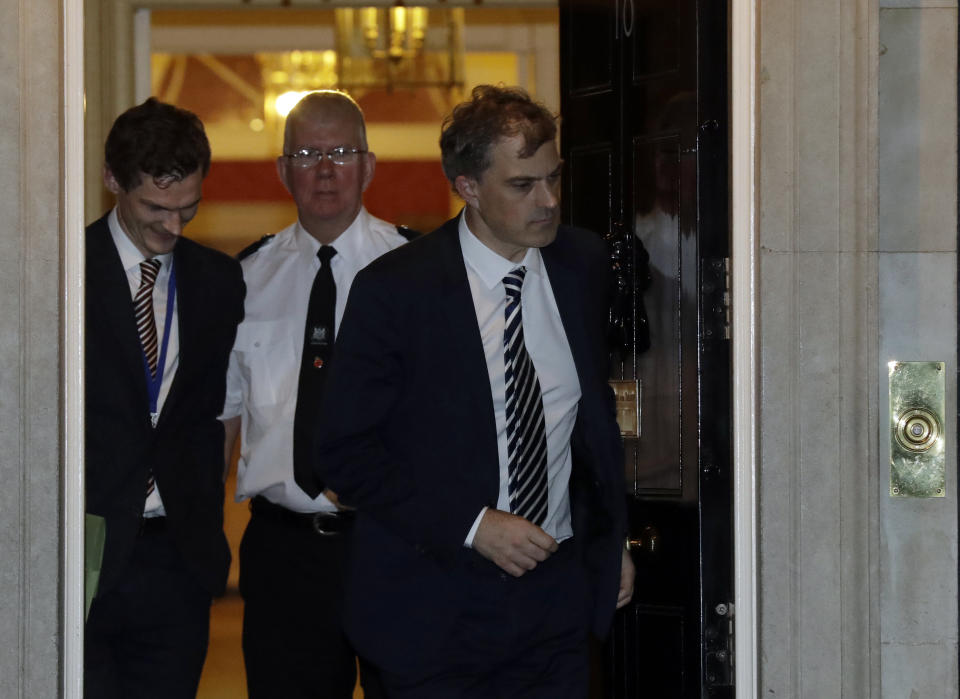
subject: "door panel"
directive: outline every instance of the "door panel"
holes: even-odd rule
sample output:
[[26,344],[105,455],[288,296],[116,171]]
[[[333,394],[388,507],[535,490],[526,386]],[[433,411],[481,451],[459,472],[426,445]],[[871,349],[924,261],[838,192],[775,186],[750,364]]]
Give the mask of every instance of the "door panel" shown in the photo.
[[586,0],[579,6],[577,25],[568,25],[568,34],[566,40],[572,50],[565,56],[568,60],[565,66],[569,77],[569,89],[572,94],[586,95],[604,92],[612,94],[615,90],[615,79],[614,68],[617,62],[615,28],[610,24],[608,4],[605,0]]
[[706,0],[560,0],[562,130],[561,148],[565,161],[563,207],[565,220],[605,235],[610,246],[615,283],[611,313],[611,378],[639,386],[639,436],[625,436],[625,470],[633,556],[638,570],[633,603],[618,614],[613,635],[604,650],[603,679],[593,697],[732,697],[731,671],[732,565],[730,453],[730,362],[726,318],[726,275],[728,268],[726,92],[726,2]]
[[[685,642],[683,608],[679,606],[653,606],[636,604],[623,614],[624,638],[631,640],[623,646],[623,656],[618,663],[621,667],[622,682],[614,696],[639,697],[683,697],[684,678],[673,658],[683,656]],[[650,674],[648,667],[663,668],[660,672]],[[635,663],[632,658],[644,658],[644,663]]]
[[570,197],[573,201],[573,209],[577,213],[568,223],[592,230],[608,230],[613,219],[612,203],[610,193],[613,183],[611,175],[613,159],[612,143],[601,143],[589,147],[572,149],[568,155],[564,165],[571,187]]
[[[680,68],[680,57],[684,55],[687,25],[688,19],[683,3],[669,0],[625,0],[621,18],[628,62],[632,67],[632,76],[634,85],[643,79],[670,73],[677,73]],[[632,32],[628,34],[631,13],[634,15]]]
[[[682,295],[682,242],[677,211],[678,207],[679,137],[672,135],[635,140],[632,153],[634,190],[633,201],[641,203],[637,210],[645,212],[634,217],[633,233],[641,242],[648,255],[649,281],[643,291],[643,300],[648,318],[650,349],[636,356],[636,374],[640,382],[641,433],[636,452],[633,489],[636,494],[681,495],[684,461],[681,446],[682,397],[683,321],[690,316],[691,309],[684,307]],[[659,207],[657,199],[669,196],[669,206]]]

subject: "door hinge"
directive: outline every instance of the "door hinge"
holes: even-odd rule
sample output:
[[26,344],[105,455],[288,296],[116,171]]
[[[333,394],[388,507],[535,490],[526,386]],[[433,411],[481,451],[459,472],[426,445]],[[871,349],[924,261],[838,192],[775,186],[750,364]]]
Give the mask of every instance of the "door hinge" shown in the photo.
[[709,615],[709,620],[704,630],[705,676],[707,687],[729,687],[734,685],[735,670],[734,659],[734,604],[730,602],[722,602],[715,605]]
[[702,270],[703,331],[703,340],[729,340],[731,336],[731,300],[730,273],[731,265],[729,257],[705,259]]

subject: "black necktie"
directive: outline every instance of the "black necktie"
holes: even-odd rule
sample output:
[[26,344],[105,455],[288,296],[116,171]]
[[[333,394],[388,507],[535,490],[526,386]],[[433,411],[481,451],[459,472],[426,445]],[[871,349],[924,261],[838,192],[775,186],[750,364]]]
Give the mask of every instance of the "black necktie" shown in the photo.
[[333,347],[335,332],[335,318],[336,288],[331,269],[331,260],[336,253],[334,247],[323,245],[317,253],[321,265],[313,281],[307,313],[294,424],[293,449],[295,481],[313,498],[322,491],[324,486],[315,479],[312,458],[313,437],[316,431],[317,416],[326,372],[324,366],[329,360]]

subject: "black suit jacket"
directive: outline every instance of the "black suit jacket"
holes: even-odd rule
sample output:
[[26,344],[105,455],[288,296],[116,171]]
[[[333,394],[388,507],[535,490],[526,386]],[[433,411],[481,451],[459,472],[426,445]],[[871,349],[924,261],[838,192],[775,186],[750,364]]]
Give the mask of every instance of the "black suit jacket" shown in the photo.
[[[442,642],[458,613],[459,597],[451,582],[450,569],[463,554],[463,542],[483,506],[497,507],[499,474],[495,419],[488,371],[458,235],[458,218],[434,232],[381,257],[357,275],[349,296],[322,402],[317,453],[318,476],[340,495],[341,501],[357,507],[344,622],[359,651],[386,669],[400,669]],[[541,251],[577,370],[582,394],[572,439],[574,470],[570,487],[575,541],[589,574],[594,599],[592,629],[600,637],[608,631],[616,603],[625,519],[623,461],[604,344],[606,316],[607,270],[605,245],[594,233],[561,226],[556,241]]]
[[106,518],[106,541],[99,591],[111,588],[128,562],[142,518],[149,468],[153,470],[167,515],[167,525],[188,567],[196,573],[199,583],[212,594],[219,594],[225,586],[230,556],[223,530],[223,427],[217,418],[224,403],[226,367],[238,324],[242,318],[245,289],[239,264],[234,259],[181,237],[174,248],[179,338],[179,365],[155,429],[150,425],[147,389],[129,285],[104,216],[86,229],[85,430],[86,511]]

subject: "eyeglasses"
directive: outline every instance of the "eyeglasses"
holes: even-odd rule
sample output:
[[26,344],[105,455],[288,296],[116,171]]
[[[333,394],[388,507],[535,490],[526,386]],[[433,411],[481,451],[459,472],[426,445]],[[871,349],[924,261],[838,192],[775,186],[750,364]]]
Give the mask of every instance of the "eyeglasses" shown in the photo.
[[345,165],[355,163],[361,154],[368,153],[366,149],[350,148],[340,145],[325,152],[314,148],[302,148],[293,153],[282,155],[296,167],[307,168],[314,167],[325,157],[336,165]]

